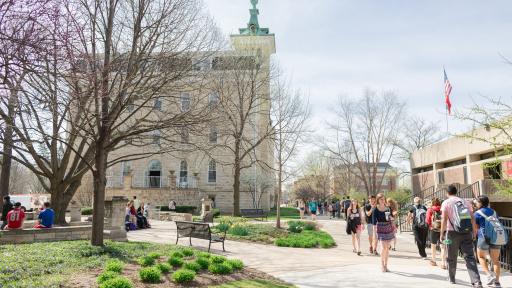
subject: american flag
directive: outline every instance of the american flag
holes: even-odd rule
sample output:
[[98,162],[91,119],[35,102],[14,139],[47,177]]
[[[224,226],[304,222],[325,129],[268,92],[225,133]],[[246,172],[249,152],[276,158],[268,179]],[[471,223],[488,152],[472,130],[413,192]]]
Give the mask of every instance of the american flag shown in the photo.
[[451,106],[450,96],[452,89],[452,87],[449,81],[445,70],[443,68],[444,72],[444,86],[445,102],[448,113],[451,115]]

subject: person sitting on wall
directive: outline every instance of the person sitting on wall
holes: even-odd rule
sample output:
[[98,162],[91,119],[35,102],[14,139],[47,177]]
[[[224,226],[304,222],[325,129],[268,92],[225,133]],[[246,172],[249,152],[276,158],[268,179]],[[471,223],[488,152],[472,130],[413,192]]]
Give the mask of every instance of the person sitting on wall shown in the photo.
[[41,229],[47,228],[51,228],[53,226],[55,214],[53,209],[50,208],[50,203],[46,201],[43,205],[43,210],[39,213],[38,220],[38,224],[35,225],[34,228]]
[[25,215],[24,211],[22,211],[20,202],[16,202],[14,205],[14,209],[8,212],[7,217],[8,224],[7,225],[4,229],[5,230],[13,230],[22,229],[24,220],[25,220]]
[[3,197],[3,207],[1,217],[2,224],[1,225],[0,230],[3,230],[5,226],[6,227],[8,222],[7,219],[7,213],[13,209],[13,204],[11,203],[10,196],[8,195]]
[[141,202],[141,206],[137,209],[136,218],[137,216],[137,227],[140,229],[150,228],[150,226],[148,222],[146,217],[144,215],[144,204],[145,203]]

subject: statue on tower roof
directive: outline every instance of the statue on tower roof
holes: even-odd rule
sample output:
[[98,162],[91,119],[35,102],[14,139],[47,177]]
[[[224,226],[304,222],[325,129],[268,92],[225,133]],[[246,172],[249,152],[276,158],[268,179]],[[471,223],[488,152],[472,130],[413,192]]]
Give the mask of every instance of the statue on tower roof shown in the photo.
[[241,35],[249,35],[254,36],[269,35],[269,29],[267,28],[260,28],[258,20],[259,11],[257,8],[258,0],[251,0],[252,8],[251,10],[250,8],[250,19],[247,28],[240,28],[239,31]]

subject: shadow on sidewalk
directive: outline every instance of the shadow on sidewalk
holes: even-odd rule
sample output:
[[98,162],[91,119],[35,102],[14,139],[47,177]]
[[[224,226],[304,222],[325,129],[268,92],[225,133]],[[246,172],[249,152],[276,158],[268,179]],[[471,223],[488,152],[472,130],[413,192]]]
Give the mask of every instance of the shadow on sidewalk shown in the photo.
[[[448,276],[442,276],[435,274],[419,274],[403,272],[391,271],[389,273],[404,277],[413,278],[418,278],[431,279],[435,280],[444,281],[448,284],[449,283],[448,278]],[[460,281],[461,280],[457,281],[457,285],[462,285],[466,286],[471,287],[471,286],[470,282]]]

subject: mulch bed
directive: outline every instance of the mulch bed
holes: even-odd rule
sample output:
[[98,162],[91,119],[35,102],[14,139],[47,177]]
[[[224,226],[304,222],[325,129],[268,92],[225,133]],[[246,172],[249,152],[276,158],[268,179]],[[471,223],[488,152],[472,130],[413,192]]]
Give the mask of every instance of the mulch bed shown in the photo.
[[[132,280],[135,288],[154,287],[207,287],[240,280],[254,280],[259,279],[271,281],[277,283],[283,283],[283,281],[263,272],[250,268],[245,268],[242,270],[229,275],[216,275],[212,274],[207,271],[202,271],[197,274],[193,282],[186,284],[175,284],[170,278],[172,272],[168,274],[162,274],[162,282],[158,284],[151,284],[141,283],[138,272],[140,270],[140,266],[132,264],[125,264],[122,275]],[[97,287],[96,278],[102,271],[102,269],[95,269],[81,274],[75,275],[64,285],[61,287],[78,288],[84,288]]]

